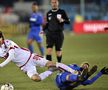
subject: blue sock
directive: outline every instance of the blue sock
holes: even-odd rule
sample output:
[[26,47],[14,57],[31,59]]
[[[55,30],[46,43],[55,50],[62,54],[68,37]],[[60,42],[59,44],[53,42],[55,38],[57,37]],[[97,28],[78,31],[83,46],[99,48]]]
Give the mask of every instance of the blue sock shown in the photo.
[[33,50],[33,46],[32,45],[28,45],[28,47],[32,54],[34,51]]
[[44,47],[42,47],[44,46],[40,47],[40,51],[42,56],[44,56]]

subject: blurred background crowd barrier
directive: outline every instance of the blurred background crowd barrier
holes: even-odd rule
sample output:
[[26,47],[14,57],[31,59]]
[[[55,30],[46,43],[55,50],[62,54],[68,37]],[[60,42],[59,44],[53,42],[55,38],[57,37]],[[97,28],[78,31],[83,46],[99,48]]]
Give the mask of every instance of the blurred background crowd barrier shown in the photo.
[[[29,29],[29,24],[28,26],[29,21],[29,17],[31,13],[31,5],[33,1],[37,1],[39,3],[40,7],[40,11],[43,15],[44,18],[46,16],[46,12],[50,9],[50,0],[0,0],[0,30],[1,30],[6,33],[15,34],[13,35],[21,34],[25,34],[27,33]],[[80,26],[81,23],[86,23],[87,21],[91,22],[90,21],[97,23],[101,21],[102,21],[102,25],[103,24],[105,20],[105,25],[108,26],[108,0],[59,0],[60,2],[60,8],[64,9],[67,13],[71,21],[71,24],[65,26],[65,31],[71,31],[76,32],[76,25]],[[79,30],[78,27],[77,30]],[[93,26],[92,24],[91,26]]]
[[26,35],[29,29],[29,26],[26,22],[26,24],[22,23],[17,23],[19,24],[4,24],[6,25],[2,24],[0,26],[0,31],[2,31],[5,35],[10,36],[15,36],[22,35]]

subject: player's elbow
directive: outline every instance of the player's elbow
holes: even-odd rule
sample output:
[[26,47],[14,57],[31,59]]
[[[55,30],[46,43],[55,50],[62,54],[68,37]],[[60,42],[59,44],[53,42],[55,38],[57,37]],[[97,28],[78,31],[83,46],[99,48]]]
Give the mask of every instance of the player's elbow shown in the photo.
[[0,68],[2,68],[3,67],[0,63]]
[[42,80],[37,78],[32,78],[32,80],[36,82],[40,82]]
[[34,75],[30,78],[34,81],[37,82],[41,81],[41,79],[38,75]]

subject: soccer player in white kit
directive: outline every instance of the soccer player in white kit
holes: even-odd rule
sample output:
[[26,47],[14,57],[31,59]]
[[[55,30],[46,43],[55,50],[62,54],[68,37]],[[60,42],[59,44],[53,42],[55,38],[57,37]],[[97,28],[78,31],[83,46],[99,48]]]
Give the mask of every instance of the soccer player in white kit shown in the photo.
[[[4,37],[1,31],[0,32],[0,57],[4,58],[6,60],[0,64],[0,67],[4,67],[6,65],[10,62],[12,61],[14,63],[24,72],[28,75],[29,78],[35,81],[40,81],[44,79],[53,73],[53,69],[52,67],[61,68],[72,73],[74,73],[75,70],[73,70],[66,65],[61,63],[55,63],[51,61],[47,60],[44,58],[35,53],[31,54],[31,52],[27,49],[19,47],[17,44],[10,40],[4,39]],[[45,66],[50,68],[51,67],[51,69],[49,69],[46,71],[40,74],[39,75],[36,69],[36,66],[44,67]]]

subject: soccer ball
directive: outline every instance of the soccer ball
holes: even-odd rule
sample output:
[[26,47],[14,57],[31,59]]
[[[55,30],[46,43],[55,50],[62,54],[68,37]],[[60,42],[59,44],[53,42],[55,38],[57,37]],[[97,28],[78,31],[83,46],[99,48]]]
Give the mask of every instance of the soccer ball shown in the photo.
[[3,85],[2,85],[0,89],[1,90],[14,90],[14,88],[12,84],[8,83],[7,83]]

